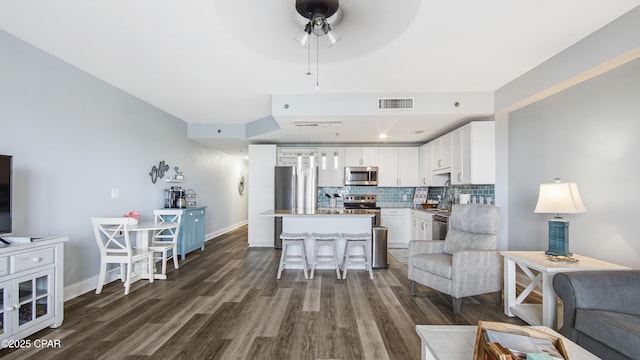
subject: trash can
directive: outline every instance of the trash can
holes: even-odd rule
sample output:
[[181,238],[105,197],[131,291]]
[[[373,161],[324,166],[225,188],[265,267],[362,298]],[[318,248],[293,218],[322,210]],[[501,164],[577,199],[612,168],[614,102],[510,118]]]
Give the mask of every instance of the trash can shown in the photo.
[[388,267],[387,258],[387,234],[388,230],[387,227],[379,226],[374,226],[372,229],[372,268],[377,269],[386,268]]

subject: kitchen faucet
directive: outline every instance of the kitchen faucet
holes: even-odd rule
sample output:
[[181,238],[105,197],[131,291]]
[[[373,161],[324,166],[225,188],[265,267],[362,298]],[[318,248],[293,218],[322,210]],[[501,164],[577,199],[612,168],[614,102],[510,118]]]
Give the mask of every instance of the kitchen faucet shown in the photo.
[[449,210],[450,212],[453,203],[453,199],[451,185],[451,181],[447,180],[444,185],[443,190],[443,196],[438,206],[438,209],[443,210]]

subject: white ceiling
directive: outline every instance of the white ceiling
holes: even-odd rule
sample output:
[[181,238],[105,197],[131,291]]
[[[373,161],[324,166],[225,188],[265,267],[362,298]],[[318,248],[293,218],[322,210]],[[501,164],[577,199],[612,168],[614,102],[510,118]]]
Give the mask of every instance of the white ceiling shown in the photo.
[[[321,95],[334,94],[348,101],[354,95],[384,96],[435,93],[492,92],[640,4],[640,0],[528,0],[456,0],[342,0],[340,5],[344,17],[334,28],[343,38],[337,45],[327,49],[326,39],[320,38],[317,69],[315,45],[312,41],[311,76],[305,75],[308,70],[308,51],[293,40],[304,24],[295,11],[295,1],[235,0],[109,0],[95,1],[73,0],[0,0],[0,28],[73,65],[191,124],[209,124],[213,127],[237,128],[272,115],[272,97],[302,96],[311,101]],[[352,111],[330,115],[306,111],[304,116],[274,116],[281,129],[247,138],[216,136],[198,141],[235,154],[250,142],[376,142],[377,132],[389,131],[389,142],[425,142],[460,122],[488,114],[475,111],[427,111],[419,113],[395,112],[373,116]],[[296,119],[340,119],[342,126],[301,129],[291,125]]]

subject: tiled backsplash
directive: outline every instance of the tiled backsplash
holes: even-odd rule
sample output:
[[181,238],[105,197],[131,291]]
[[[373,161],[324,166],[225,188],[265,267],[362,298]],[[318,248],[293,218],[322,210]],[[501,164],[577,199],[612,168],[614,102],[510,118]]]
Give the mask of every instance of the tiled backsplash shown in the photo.
[[[470,194],[471,197],[476,199],[476,203],[480,203],[486,204],[489,198],[491,204],[495,204],[495,187],[492,183],[486,185],[456,185],[452,186],[454,198],[454,203],[459,203],[459,194]],[[444,192],[444,187],[429,187],[428,199],[437,200],[439,195],[442,196]]]
[[[343,207],[343,196],[349,194],[373,194],[377,196],[377,205],[381,207],[413,207],[412,203],[415,187],[386,187],[364,186],[344,186],[342,187],[322,187],[318,189],[318,207],[323,208],[329,207],[329,199],[325,195],[339,194],[340,196],[337,202],[338,207]],[[453,186],[455,202],[458,203],[458,198],[460,193],[469,194],[478,201],[482,197],[482,203],[487,203],[487,197],[491,198],[491,203],[495,203],[495,194],[494,185],[461,185],[459,186]],[[428,198],[437,200],[437,196],[443,194],[444,187],[429,187]]]

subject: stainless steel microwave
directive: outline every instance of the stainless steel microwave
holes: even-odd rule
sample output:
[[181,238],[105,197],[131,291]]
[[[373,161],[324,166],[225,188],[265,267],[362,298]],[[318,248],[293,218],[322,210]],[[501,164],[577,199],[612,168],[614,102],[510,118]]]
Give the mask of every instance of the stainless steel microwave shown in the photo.
[[359,185],[378,186],[378,167],[372,166],[360,166],[356,167],[350,166],[344,167],[344,185]]

